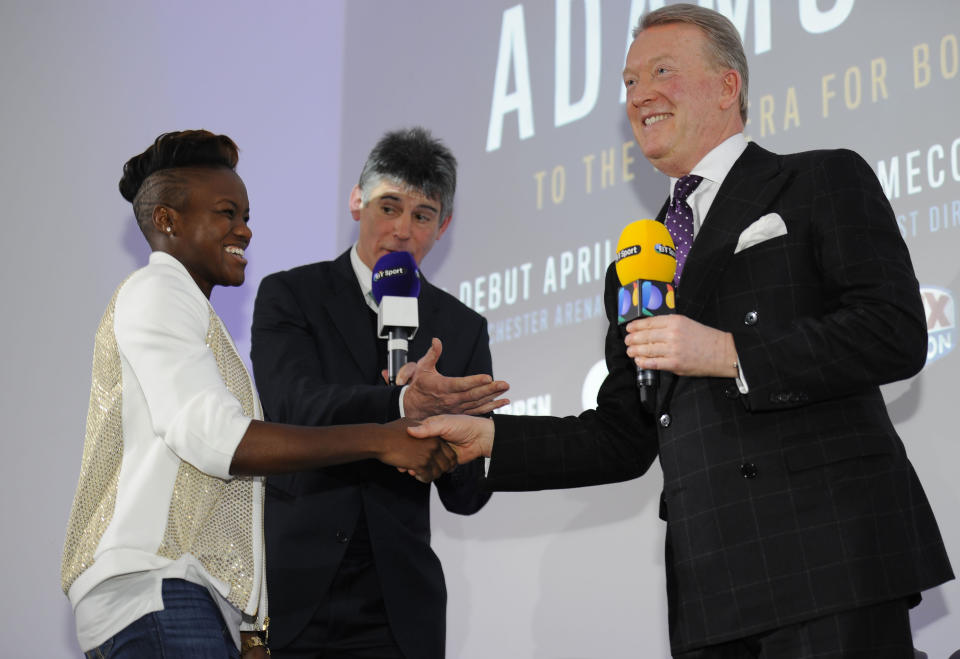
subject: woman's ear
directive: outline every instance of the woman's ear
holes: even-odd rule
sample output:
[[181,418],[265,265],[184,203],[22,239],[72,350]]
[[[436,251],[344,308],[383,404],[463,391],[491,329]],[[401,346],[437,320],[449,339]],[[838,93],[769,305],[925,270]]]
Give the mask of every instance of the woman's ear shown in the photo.
[[175,211],[167,207],[158,204],[154,209],[152,217],[152,223],[155,231],[162,235],[173,237],[175,235],[176,229],[174,225],[174,219]]

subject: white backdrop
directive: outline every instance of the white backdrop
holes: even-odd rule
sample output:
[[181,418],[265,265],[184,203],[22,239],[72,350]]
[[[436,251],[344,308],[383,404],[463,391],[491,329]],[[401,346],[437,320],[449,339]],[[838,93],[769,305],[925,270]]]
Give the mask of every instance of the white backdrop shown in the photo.
[[[253,235],[247,285],[214,293],[214,304],[246,353],[252,302],[259,279],[272,271],[334,256],[354,238],[345,202],[367,150],[385,129],[420,123],[448,142],[462,163],[454,225],[423,264],[426,275],[486,314],[490,322],[495,373],[513,384],[514,412],[566,414],[582,410],[586,375],[602,356],[603,322],[595,310],[609,247],[627,222],[656,213],[667,187],[634,146],[620,100],[620,72],[632,17],[651,3],[640,0],[552,0],[470,3],[349,1],[156,3],[107,0],[88,7],[48,0],[8,0],[0,6],[0,198],[4,203],[2,414],[7,459],[2,582],[5,647],[25,657],[77,656],[70,606],[59,590],[59,557],[81,453],[94,328],[115,285],[146,258],[146,247],[116,187],[124,161],[165,130],[202,127],[231,135],[241,147],[240,171],[250,191]],[[741,25],[751,65],[751,138],[776,151],[848,145],[876,168],[897,212],[927,300],[932,342],[927,366],[917,378],[885,388],[890,410],[936,511],[955,566],[960,564],[960,522],[953,474],[960,455],[953,402],[957,379],[954,292],[960,289],[960,146],[958,53],[960,5],[956,0],[893,1],[707,0]],[[499,494],[476,516],[461,518],[434,507],[434,544],[444,563],[449,589],[448,654],[451,658],[607,659],[668,656],[662,561],[663,526],[656,515],[661,476],[656,468],[642,479],[623,484],[554,492]],[[928,594],[912,616],[917,648],[943,659],[960,650],[960,588],[954,582]]]

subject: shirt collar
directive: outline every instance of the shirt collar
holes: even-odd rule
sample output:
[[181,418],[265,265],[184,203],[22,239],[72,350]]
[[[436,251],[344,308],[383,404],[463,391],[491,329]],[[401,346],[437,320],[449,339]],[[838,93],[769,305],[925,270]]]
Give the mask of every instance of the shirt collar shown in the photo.
[[167,252],[159,251],[152,251],[149,256],[148,262],[152,265],[157,264],[163,264],[172,266],[181,274],[195,284],[193,277],[182,263],[175,257]]
[[375,313],[379,310],[374,300],[372,294],[372,270],[363,263],[359,256],[356,243],[355,242],[350,251],[350,260],[356,278],[367,304]]
[[[690,174],[694,174],[714,183],[719,186],[723,181],[736,161],[746,148],[748,143],[742,132],[733,135],[722,142],[705,155],[701,161],[691,170]],[[677,177],[670,177],[670,190],[671,200]]]

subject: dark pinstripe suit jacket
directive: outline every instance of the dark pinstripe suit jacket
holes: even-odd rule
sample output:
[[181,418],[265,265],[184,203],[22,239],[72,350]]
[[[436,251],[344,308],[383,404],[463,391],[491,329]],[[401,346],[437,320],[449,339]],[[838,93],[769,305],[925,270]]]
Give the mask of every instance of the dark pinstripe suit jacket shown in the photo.
[[[268,478],[265,517],[268,588],[271,623],[271,645],[286,646],[301,632],[324,597],[343,557],[360,511],[364,510],[377,570],[393,635],[406,657],[437,659],[444,657],[446,593],[441,563],[430,547],[430,486],[373,460],[312,471]],[[396,388],[383,385],[370,309],[365,304],[349,259],[348,251],[335,260],[303,266],[262,279],[255,303],[252,336],[252,363],[267,419],[303,426],[388,421],[399,417]],[[422,357],[434,336],[444,341],[438,371],[453,376],[492,372],[486,321],[450,295],[424,281],[419,298],[420,329],[410,345],[410,358]],[[477,460],[435,481],[440,498],[446,509],[465,515],[479,510],[490,496],[478,486],[483,465]]]
[[[598,409],[565,419],[496,417],[496,443],[487,483],[494,489],[537,489],[580,486],[630,478],[643,473],[658,453],[664,475],[661,515],[667,521],[666,560],[671,646],[676,653],[875,602],[916,594],[953,577],[932,511],[885,408],[878,385],[912,376],[925,364],[926,322],[912,265],[890,207],[870,167],[852,151],[824,151],[778,156],[751,143],[724,181],[688,257],[678,296],[678,311],[706,325],[732,332],[750,392],[742,396],[732,379],[661,376],[657,414],[644,414],[634,393],[634,366],[626,356],[614,309],[618,284],[612,267],[608,272],[605,295],[610,322],[605,349],[609,373],[598,397]],[[788,233],[734,253],[741,231],[768,212],[781,215]]]

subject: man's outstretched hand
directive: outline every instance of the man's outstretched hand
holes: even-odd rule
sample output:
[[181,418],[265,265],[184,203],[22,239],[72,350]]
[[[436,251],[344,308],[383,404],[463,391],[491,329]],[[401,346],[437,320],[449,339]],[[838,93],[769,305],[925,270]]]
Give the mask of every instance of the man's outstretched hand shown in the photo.
[[446,441],[455,449],[458,463],[464,464],[480,457],[491,457],[495,430],[494,422],[489,418],[459,415],[441,415],[427,418],[418,425],[410,425],[406,431],[413,437],[428,441],[438,437]]
[[509,403],[508,399],[497,398],[510,388],[506,381],[495,381],[488,374],[479,374],[461,377],[445,377],[436,370],[436,365],[442,351],[442,342],[434,337],[431,346],[420,360],[406,364],[397,373],[396,381],[397,385],[408,385],[403,398],[404,417],[417,420],[440,414],[484,415]]

